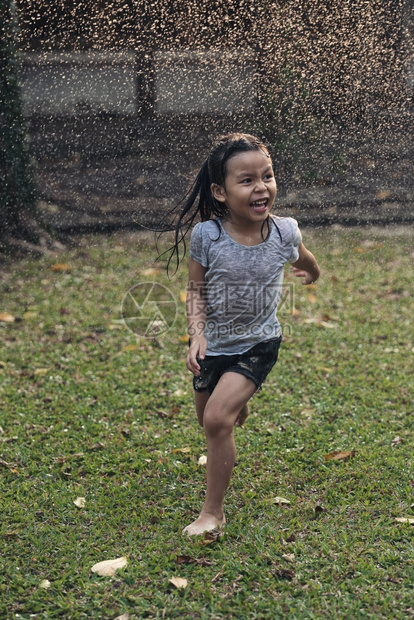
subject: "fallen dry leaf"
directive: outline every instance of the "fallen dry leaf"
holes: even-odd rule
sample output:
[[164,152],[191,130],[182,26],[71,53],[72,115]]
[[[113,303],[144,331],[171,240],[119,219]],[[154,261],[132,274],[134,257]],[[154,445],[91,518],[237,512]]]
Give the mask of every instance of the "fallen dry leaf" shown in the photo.
[[383,200],[387,199],[391,196],[391,192],[388,190],[380,190],[376,192],[375,198],[379,200]]
[[338,460],[345,460],[349,458],[353,458],[355,455],[355,450],[349,451],[342,451],[338,450],[324,456],[325,461]]
[[279,496],[277,496],[273,499],[273,503],[276,503],[280,505],[284,504],[288,504],[292,503],[287,499]]
[[183,334],[185,335],[180,336],[178,340],[183,343],[188,343],[189,339],[189,338],[188,334]]
[[283,553],[282,558],[289,562],[294,562],[295,560],[295,555],[293,554],[284,554]]
[[0,321],[3,322],[15,322],[15,317],[9,313],[3,312],[4,313],[0,313]]
[[114,620],[129,620],[129,616],[130,617],[128,613],[125,613],[115,618]]
[[280,569],[275,572],[275,575],[280,578],[286,579],[290,581],[292,580],[295,575],[295,572],[291,569]]
[[172,583],[177,589],[181,589],[187,587],[188,583],[187,579],[179,577],[174,577],[170,579],[169,578],[169,583]]
[[180,300],[182,303],[186,303],[187,296],[187,292],[185,291],[181,291],[180,294]]
[[319,321],[318,324],[319,325],[327,329],[333,329],[337,328],[337,324],[325,321]]
[[400,582],[399,580],[390,575],[388,575],[387,578],[387,582],[389,582],[399,584]]
[[187,394],[186,393],[186,392],[180,389],[177,390],[172,394],[177,397],[181,397]]
[[314,294],[311,293],[307,295],[307,300],[311,303],[315,303],[317,300],[317,296]]
[[78,497],[73,503],[79,508],[84,508],[86,504],[86,501],[84,497]]
[[17,475],[19,475],[19,473],[14,464],[10,463],[7,462],[2,459],[0,459],[0,466],[5,468],[9,469],[11,473],[13,473]]
[[190,564],[195,563],[198,561],[197,560],[187,555],[178,555],[177,558],[177,563],[180,564]]
[[41,588],[47,589],[51,587],[51,582],[47,579],[43,579],[39,585],[40,589]]
[[57,263],[59,264],[52,265],[50,268],[50,270],[55,271],[70,271],[71,269],[70,265],[62,263]]
[[308,408],[304,408],[300,413],[304,416],[310,419],[315,412],[315,408],[309,407]]
[[391,445],[394,446],[395,446],[399,444],[403,443],[404,440],[399,436],[397,436],[392,440]]
[[144,276],[155,276],[159,274],[159,270],[154,268],[148,268],[141,271],[140,274]]
[[182,453],[186,454],[191,452],[191,448],[189,447],[185,447],[183,448],[177,448],[172,451],[174,453]]
[[36,377],[38,375],[43,375],[47,373],[50,370],[47,368],[39,368],[33,371],[35,372],[33,373]]
[[404,523],[409,523],[410,525],[414,525],[414,518],[410,517],[402,517],[398,518],[395,518],[396,523],[397,522]]
[[223,570],[221,570],[211,579],[211,583],[213,583],[219,579],[223,574]]
[[102,561],[96,564],[91,568],[91,571],[96,573],[101,576],[113,576],[117,570],[127,565],[128,562],[126,557],[122,557],[114,559]]
[[205,532],[203,538],[203,539],[200,544],[205,545],[213,543],[218,541],[222,535],[223,534],[223,530],[217,528],[210,531]]
[[0,442],[1,441],[5,443],[9,443],[13,441],[17,441],[18,440],[18,436],[12,436],[10,437],[4,437],[0,438]]
[[180,564],[191,564],[195,563],[200,565],[203,566],[209,566],[214,564],[216,563],[212,561],[205,558],[193,558],[190,556],[184,555],[181,555],[177,556],[177,563]]
[[339,321],[339,317],[331,315],[327,313],[323,313],[321,316],[321,320],[324,321]]
[[203,455],[199,457],[198,461],[198,465],[202,466],[206,466],[207,464],[207,456]]
[[139,349],[140,349],[140,345],[136,344],[130,344],[122,347],[121,351],[124,352],[131,351],[135,351]]

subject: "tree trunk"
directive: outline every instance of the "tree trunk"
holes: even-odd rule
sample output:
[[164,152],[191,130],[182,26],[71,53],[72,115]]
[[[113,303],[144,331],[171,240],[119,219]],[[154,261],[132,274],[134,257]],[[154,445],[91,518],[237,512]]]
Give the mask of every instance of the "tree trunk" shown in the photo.
[[35,187],[33,175],[33,166],[29,155],[25,120],[23,114],[23,106],[18,82],[19,66],[19,56],[17,46],[17,25],[15,11],[15,3],[11,0],[0,0],[0,248],[15,248],[20,251],[26,246],[27,251],[33,251],[34,246],[39,245],[39,251],[46,247],[45,240],[48,236],[37,220]]

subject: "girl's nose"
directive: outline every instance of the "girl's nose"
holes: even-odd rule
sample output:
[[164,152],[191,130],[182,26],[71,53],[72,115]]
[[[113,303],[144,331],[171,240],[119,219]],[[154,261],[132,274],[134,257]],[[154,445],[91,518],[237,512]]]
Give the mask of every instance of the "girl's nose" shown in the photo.
[[266,189],[266,186],[263,180],[258,180],[260,181],[257,181],[255,188],[256,191],[262,191]]

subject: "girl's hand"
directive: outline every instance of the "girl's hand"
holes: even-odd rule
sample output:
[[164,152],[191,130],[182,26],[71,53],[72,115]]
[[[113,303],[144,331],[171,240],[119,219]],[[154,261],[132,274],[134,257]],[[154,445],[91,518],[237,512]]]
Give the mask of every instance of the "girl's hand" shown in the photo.
[[304,244],[302,242],[299,247],[299,257],[297,261],[292,264],[295,277],[304,278],[303,285],[309,285],[314,283],[320,277],[320,269],[315,258],[311,252],[305,248]]
[[200,359],[204,359],[207,348],[207,342],[204,336],[199,336],[191,339],[191,343],[188,352],[186,360],[186,364],[189,371],[198,377],[200,374],[200,366],[197,360],[197,356]]
[[304,279],[302,283],[304,285],[314,284],[313,276],[308,272],[295,267],[293,269],[295,276],[300,278],[304,278]]

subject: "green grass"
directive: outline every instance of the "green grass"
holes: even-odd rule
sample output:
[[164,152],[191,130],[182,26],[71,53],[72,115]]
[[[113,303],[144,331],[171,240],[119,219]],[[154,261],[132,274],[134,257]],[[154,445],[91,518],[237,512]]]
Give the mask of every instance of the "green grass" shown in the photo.
[[[207,545],[181,537],[181,528],[195,518],[203,500],[205,470],[196,464],[206,447],[193,410],[191,378],[185,367],[185,318],[180,294],[185,288],[185,265],[170,283],[163,272],[144,276],[156,252],[147,234],[88,238],[88,243],[61,256],[9,262],[2,268],[0,310],[16,317],[15,322],[0,322],[0,419],[1,531],[0,618],[114,618],[126,612],[130,618],[406,618],[414,615],[414,580],[413,525],[395,522],[396,517],[414,515],[412,372],[412,237],[369,230],[337,230],[305,231],[305,244],[317,255],[323,277],[313,289],[302,287],[287,268],[286,282],[295,287],[295,315],[286,303],[280,317],[287,335],[277,363],[261,392],[251,401],[251,414],[244,428],[235,430],[238,460],[226,500],[227,527],[223,537]],[[150,279],[167,285],[174,293],[180,312],[172,330],[155,340],[139,338],[120,323],[120,303],[131,286]],[[129,564],[111,579],[90,572],[95,562],[127,555]],[[336,450],[355,450],[355,456],[343,461],[327,461],[324,456]],[[188,579],[186,590],[177,590],[168,581],[173,575]],[[71,271],[51,271],[51,265],[68,262]],[[290,505],[274,504],[276,495],[289,499]],[[84,509],[74,505],[77,496],[87,499]],[[50,588],[39,586],[47,578]],[[188,447],[190,452],[173,452]]]

